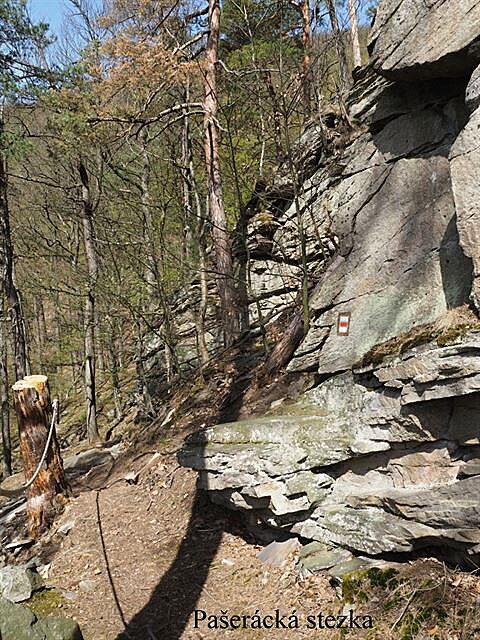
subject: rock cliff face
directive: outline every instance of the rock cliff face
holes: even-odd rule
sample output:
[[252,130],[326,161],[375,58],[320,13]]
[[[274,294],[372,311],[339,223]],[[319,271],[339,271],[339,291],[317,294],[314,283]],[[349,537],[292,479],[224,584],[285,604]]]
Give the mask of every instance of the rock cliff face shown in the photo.
[[[300,186],[297,194],[286,170],[281,167],[272,186],[264,188],[252,207],[248,224],[252,279],[251,316],[274,317],[293,300],[298,289],[302,241],[311,280],[317,284],[310,304],[312,321],[308,332],[289,364],[290,371],[319,373],[324,382],[282,413],[257,420],[217,426],[189,439],[180,455],[181,463],[199,469],[202,486],[210,491],[213,499],[247,512],[271,526],[283,528],[295,534],[372,555],[407,551],[431,545],[457,550],[464,557],[480,553],[478,490],[480,486],[480,331],[474,317],[459,321],[452,310],[469,305],[477,314],[480,309],[480,71],[480,0],[381,0],[371,38],[371,63],[359,72],[347,104],[354,129],[345,145],[335,145],[335,129],[311,126],[295,149]],[[351,316],[348,336],[336,332],[340,313]]]

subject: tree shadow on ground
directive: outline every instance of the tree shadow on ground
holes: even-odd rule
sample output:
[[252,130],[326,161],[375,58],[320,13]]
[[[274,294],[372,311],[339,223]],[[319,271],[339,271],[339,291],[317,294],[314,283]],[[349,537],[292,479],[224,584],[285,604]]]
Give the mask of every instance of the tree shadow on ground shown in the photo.
[[[235,514],[228,514],[210,502],[206,493],[197,487],[192,506],[189,522],[175,559],[154,590],[148,602],[125,626],[125,630],[117,636],[115,640],[180,640],[186,628],[200,598],[211,566],[221,542],[224,531],[231,531]],[[250,379],[244,372],[251,364],[248,357],[240,351],[235,354],[233,362],[235,372],[229,389],[219,409],[216,419],[217,423],[236,420],[239,415],[242,401]],[[115,592],[114,584],[111,589]]]
[[154,590],[147,604],[127,624],[124,632],[118,635],[116,640],[180,640],[199,599],[208,576],[209,570],[220,544],[225,526],[225,521],[210,502],[204,493],[197,489],[194,500],[188,526],[174,561]]

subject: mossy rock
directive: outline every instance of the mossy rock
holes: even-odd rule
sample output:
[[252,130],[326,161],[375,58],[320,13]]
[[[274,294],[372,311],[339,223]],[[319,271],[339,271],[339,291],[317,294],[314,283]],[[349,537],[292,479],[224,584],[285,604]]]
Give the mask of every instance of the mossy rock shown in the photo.
[[388,359],[393,359],[401,356],[408,351],[416,347],[430,343],[443,347],[453,344],[463,337],[470,331],[480,330],[480,322],[472,323],[458,323],[445,328],[439,328],[433,323],[412,328],[409,332],[401,334],[383,343],[378,344],[374,346],[354,365],[353,369],[359,369],[378,366]]
[[459,339],[463,337],[468,331],[480,328],[479,324],[467,323],[469,324],[461,324],[455,325],[444,330],[441,334],[436,340],[439,347],[447,346],[454,343]]
[[45,640],[45,635],[35,628],[36,616],[26,607],[19,604],[15,604],[0,598],[0,636],[1,640]]
[[[47,592],[48,596],[44,594],[41,599],[42,607],[38,606],[40,601],[37,596],[35,600],[37,605],[35,612],[29,606],[12,603],[4,599],[0,599],[0,640],[83,640],[82,634],[76,621],[66,617],[48,617],[37,619],[41,609],[43,614],[50,606],[50,610],[58,606],[60,596]],[[46,606],[48,601],[49,607]]]
[[44,634],[46,640],[83,640],[83,636],[77,622],[71,618],[61,617],[48,617],[39,621],[34,627]]

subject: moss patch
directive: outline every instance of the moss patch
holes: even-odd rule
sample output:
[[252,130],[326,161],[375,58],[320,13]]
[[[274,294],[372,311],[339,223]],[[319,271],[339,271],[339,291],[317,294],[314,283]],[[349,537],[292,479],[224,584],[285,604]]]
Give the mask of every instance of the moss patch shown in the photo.
[[398,571],[393,568],[382,569],[378,568],[367,569],[369,570],[356,571],[344,576],[342,584],[343,597],[346,602],[353,603],[366,603],[369,599],[369,594],[372,589],[380,588],[384,591],[396,588],[398,584]]
[[343,607],[351,605],[362,615],[369,614],[372,618],[374,625],[373,631],[345,630],[344,637],[383,640],[411,640],[430,639],[434,640],[471,639],[479,637],[480,625],[476,600],[475,577],[463,573],[461,579],[442,564],[433,560],[423,560],[414,564],[384,569],[377,568],[353,572],[344,577],[342,586],[343,594]]
[[36,616],[40,617],[49,615],[53,613],[58,613],[58,608],[65,603],[65,600],[61,594],[54,589],[43,589],[43,590],[35,592],[31,599],[26,604],[29,608]]
[[379,365],[387,358],[391,358],[398,357],[410,350],[421,345],[435,342],[438,346],[443,347],[454,343],[465,335],[471,330],[480,330],[480,322],[473,323],[461,323],[440,329],[435,323],[415,327],[409,331],[383,343],[374,346],[354,365],[354,369],[374,366]]

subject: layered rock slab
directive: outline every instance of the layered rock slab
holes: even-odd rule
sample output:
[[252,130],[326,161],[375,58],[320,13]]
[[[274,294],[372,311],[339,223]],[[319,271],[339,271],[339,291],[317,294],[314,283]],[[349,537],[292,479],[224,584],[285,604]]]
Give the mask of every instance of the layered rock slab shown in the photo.
[[[478,427],[480,419],[480,394],[474,380],[480,368],[480,331],[471,331],[450,346],[430,344],[419,347],[388,363],[365,368],[355,373],[335,377],[309,392],[283,415],[213,427],[189,439],[180,454],[180,463],[200,470],[201,486],[209,491],[213,499],[231,508],[245,510],[271,527],[277,527],[306,538],[344,547],[357,553],[373,555],[407,552],[427,546],[453,547],[466,557],[480,544],[480,512],[477,501],[480,478],[480,443]],[[460,397],[458,390],[461,380],[463,393]]]

